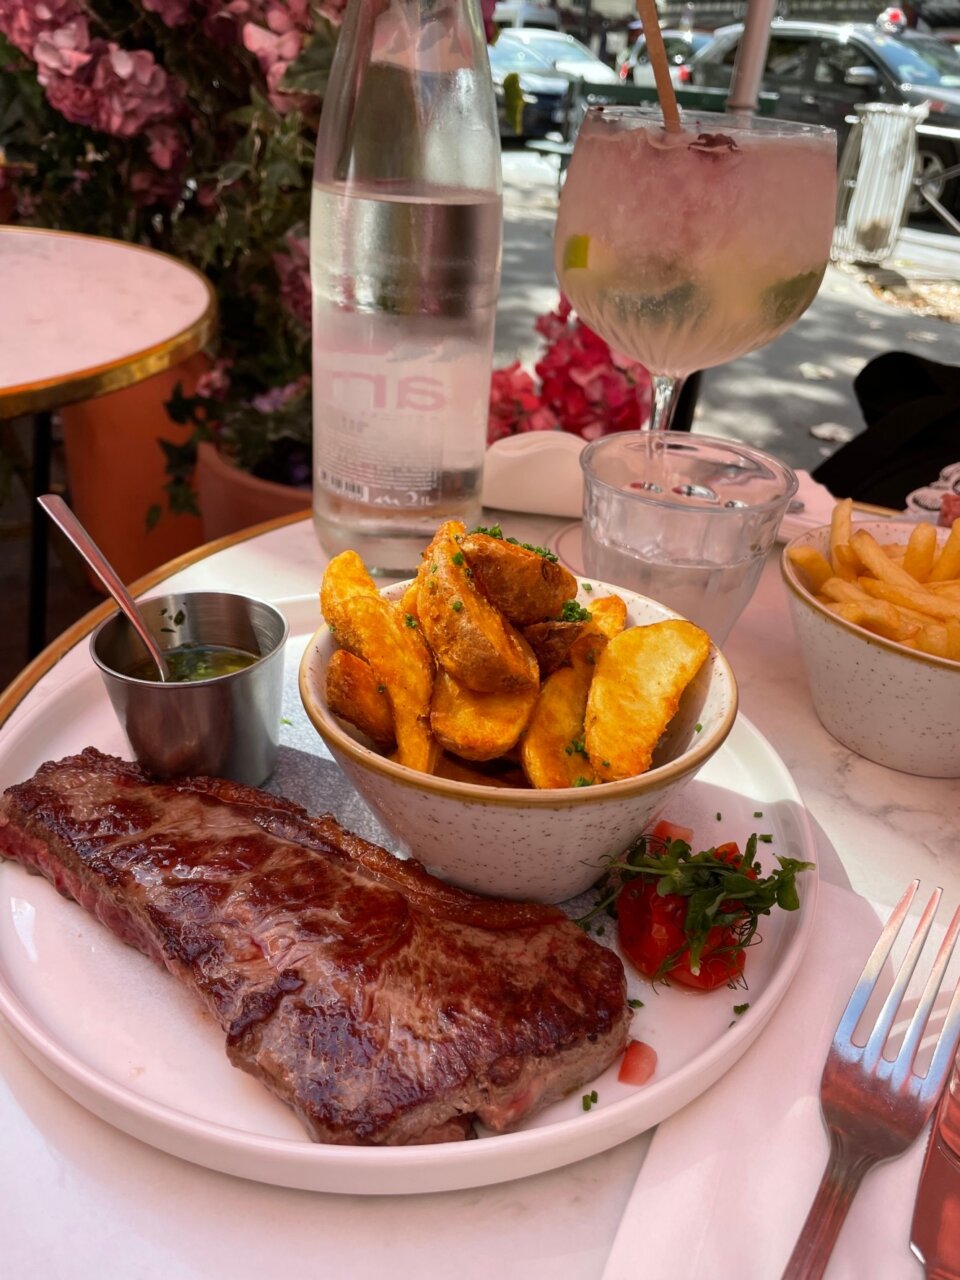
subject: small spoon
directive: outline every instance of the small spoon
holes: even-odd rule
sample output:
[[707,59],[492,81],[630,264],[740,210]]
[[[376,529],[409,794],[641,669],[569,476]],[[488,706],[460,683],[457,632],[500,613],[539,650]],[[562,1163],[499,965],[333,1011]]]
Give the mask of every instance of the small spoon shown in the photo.
[[128,619],[147,649],[158,670],[162,682],[170,681],[170,671],[162,651],[144,623],[133,599],[114,569],[89,535],[74,513],[61,497],[49,494],[38,497],[37,501],[70,541],[104,585],[119,607]]

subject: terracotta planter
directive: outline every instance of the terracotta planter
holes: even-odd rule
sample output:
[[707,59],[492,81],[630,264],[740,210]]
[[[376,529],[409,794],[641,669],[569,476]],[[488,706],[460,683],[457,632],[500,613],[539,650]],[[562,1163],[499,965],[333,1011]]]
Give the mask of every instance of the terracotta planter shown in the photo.
[[[179,381],[187,395],[192,393],[199,375],[209,367],[207,358],[202,353],[135,385],[61,409],[67,478],[71,506],[124,581],[129,582],[203,542],[201,519],[188,515],[175,515],[168,512],[165,491],[165,461],[159,438],[181,444],[188,439],[192,428],[172,423],[164,407]],[[147,529],[148,511],[158,505],[163,513],[153,528]]]
[[239,469],[223,458],[210,443],[199,445],[195,478],[205,540],[212,540],[278,517],[310,509],[312,501],[311,489],[288,486],[261,479]]

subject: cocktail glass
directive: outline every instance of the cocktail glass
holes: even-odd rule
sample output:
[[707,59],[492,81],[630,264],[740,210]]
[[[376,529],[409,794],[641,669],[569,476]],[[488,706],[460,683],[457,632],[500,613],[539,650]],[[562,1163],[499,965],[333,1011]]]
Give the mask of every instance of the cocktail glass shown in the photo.
[[826,128],[734,114],[684,111],[681,131],[666,131],[659,107],[589,107],[579,132],[560,201],[555,235],[555,265],[560,285],[581,319],[617,350],[646,366],[653,380],[652,430],[668,429],[684,378],[694,371],[724,363],[766,344],[792,325],[815,298],[829,258],[834,222],[836,175],[836,133]]

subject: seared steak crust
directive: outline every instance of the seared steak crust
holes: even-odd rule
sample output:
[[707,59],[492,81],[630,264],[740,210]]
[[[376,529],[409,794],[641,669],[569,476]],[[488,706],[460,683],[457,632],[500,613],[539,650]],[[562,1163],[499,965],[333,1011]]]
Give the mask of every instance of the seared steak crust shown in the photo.
[[499,1131],[600,1074],[624,1048],[630,1016],[622,966],[614,954],[589,939],[556,908],[483,898],[445,885],[412,860],[406,862],[345,831],[328,815],[313,819],[299,806],[255,789],[207,777],[151,782],[137,766],[88,749],[76,756],[42,765],[32,779],[9,788],[0,802],[0,851],[43,875],[125,941],[141,950],[195,990],[226,1033],[228,1056],[292,1107],[317,1142],[369,1144],[432,1142],[468,1136],[474,1118]]

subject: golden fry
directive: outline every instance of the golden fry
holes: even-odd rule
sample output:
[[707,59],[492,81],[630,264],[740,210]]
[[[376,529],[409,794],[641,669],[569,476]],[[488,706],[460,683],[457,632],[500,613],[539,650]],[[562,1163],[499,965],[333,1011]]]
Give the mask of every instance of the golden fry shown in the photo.
[[536,659],[529,645],[500,612],[479,590],[461,549],[464,527],[461,522],[450,521],[442,525],[424,554],[418,574],[418,615],[425,639],[440,665],[461,684],[478,692],[509,692],[539,686],[539,674]]
[[381,748],[392,748],[396,740],[392,710],[385,685],[381,684],[367,662],[344,648],[334,650],[327,668],[326,683],[326,702],[332,712],[352,724]]
[[471,533],[463,536],[460,545],[480,592],[511,622],[520,627],[553,618],[558,618],[565,602],[576,598],[577,584],[575,577],[553,557],[544,555],[503,538],[481,533]]
[[834,576],[834,568],[821,552],[812,547],[799,546],[791,549],[788,553],[788,558],[796,570],[806,588],[814,594],[820,593],[825,582]]
[[877,579],[907,589],[916,588],[916,581],[904,569],[893,563],[870,533],[863,529],[859,529],[852,535],[851,544],[863,566]]
[[701,628],[683,620],[670,620],[631,628],[610,639],[597,660],[587,702],[584,737],[588,755],[600,779],[606,781],[642,774],[650,767],[654,748],[677,709],[682,693],[709,655],[710,639]]
[[855,625],[863,627],[882,637],[900,642],[920,632],[920,624],[904,618],[898,609],[888,601],[864,599],[856,602],[838,602],[835,612],[841,617]]
[[617,595],[610,595],[590,600],[586,606],[591,615],[590,625],[592,629],[610,638],[624,630],[627,619],[627,607],[625,601]]
[[907,542],[903,565],[904,569],[920,584],[928,581],[937,552],[937,538],[935,526],[922,521],[916,525]]
[[960,521],[956,521],[953,525],[939,553],[936,557],[931,568],[927,581],[931,583],[939,582],[960,577]]
[[960,618],[960,600],[955,599],[920,587],[907,588],[869,578],[861,578],[860,583],[869,595],[915,611],[934,619]]
[[441,668],[435,680],[431,710],[431,727],[436,738],[447,751],[470,761],[489,761],[504,755],[517,743],[531,715],[538,693],[536,686],[510,693],[479,693],[465,687]]
[[825,581],[820,589],[820,594],[830,600],[838,602],[854,602],[867,599],[867,593],[859,584],[835,577],[830,577]]
[[521,760],[526,777],[535,788],[548,789],[590,784],[596,781],[596,774],[584,748],[584,717],[594,668],[583,663],[576,667],[563,667],[549,676],[542,686],[527,727],[521,740]]
[[848,498],[837,502],[831,514],[831,523],[829,544],[830,558],[835,576],[845,576],[841,571],[841,566],[838,560],[837,552],[839,547],[848,545],[851,541],[852,523],[852,500]]

